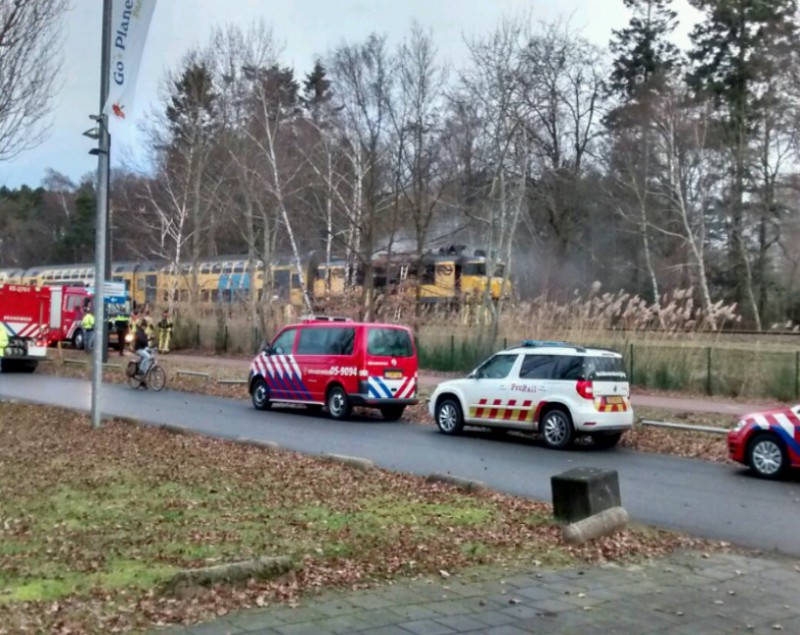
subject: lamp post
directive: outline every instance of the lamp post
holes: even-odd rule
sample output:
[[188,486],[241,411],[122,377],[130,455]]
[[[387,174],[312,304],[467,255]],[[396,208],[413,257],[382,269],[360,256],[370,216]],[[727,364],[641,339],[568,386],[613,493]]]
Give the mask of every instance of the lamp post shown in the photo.
[[98,179],[96,214],[95,253],[95,290],[93,310],[95,317],[95,340],[93,352],[91,403],[91,418],[93,428],[100,428],[102,421],[102,414],[100,406],[100,393],[102,382],[103,364],[107,359],[106,335],[108,326],[104,316],[105,294],[104,283],[108,278],[108,271],[110,264],[107,260],[108,254],[108,196],[110,156],[110,138],[108,130],[108,118],[103,113],[109,90],[109,76],[111,41],[111,22],[112,0],[103,0],[101,61],[100,114],[92,117],[97,123],[98,147],[89,152],[98,156]]

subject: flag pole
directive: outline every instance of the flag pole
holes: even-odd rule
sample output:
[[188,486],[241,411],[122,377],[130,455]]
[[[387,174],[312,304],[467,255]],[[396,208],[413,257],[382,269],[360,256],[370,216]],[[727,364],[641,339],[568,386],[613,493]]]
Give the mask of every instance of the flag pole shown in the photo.
[[102,421],[102,414],[100,406],[100,393],[102,384],[104,353],[106,347],[105,292],[104,285],[107,269],[111,264],[106,262],[109,182],[109,164],[110,166],[108,119],[103,111],[108,97],[111,41],[111,26],[112,0],[103,0],[100,99],[100,107],[98,119],[99,135],[96,210],[94,298],[93,313],[95,317],[91,397],[91,416],[93,428],[100,428]]

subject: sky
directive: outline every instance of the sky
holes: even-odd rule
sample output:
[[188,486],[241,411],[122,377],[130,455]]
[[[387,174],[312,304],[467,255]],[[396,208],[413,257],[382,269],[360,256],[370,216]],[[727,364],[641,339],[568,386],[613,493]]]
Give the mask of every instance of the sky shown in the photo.
[[[400,42],[414,20],[432,31],[443,60],[457,68],[467,60],[464,38],[488,33],[503,16],[530,14],[536,20],[569,19],[572,27],[599,46],[607,47],[613,29],[624,27],[630,17],[621,0],[560,0],[556,2],[525,0],[266,0],[157,0],[139,73],[135,102],[124,123],[112,128],[112,166],[134,158],[142,144],[141,124],[158,104],[159,87],[166,72],[177,67],[183,55],[194,46],[204,46],[214,27],[232,23],[243,27],[264,18],[283,45],[282,64],[293,67],[297,77],[303,77],[315,60],[343,41],[361,41],[373,32],[388,34],[390,46]],[[96,143],[80,134],[94,126],[88,115],[99,112],[100,53],[102,0],[72,0],[72,7],[66,18],[60,90],[55,96],[50,133],[44,143],[0,165],[0,186],[16,187],[23,184],[39,186],[49,167],[77,181],[97,167],[97,159],[87,153]],[[674,0],[681,23],[675,38],[679,46],[686,46],[688,33],[698,16],[685,0]]]

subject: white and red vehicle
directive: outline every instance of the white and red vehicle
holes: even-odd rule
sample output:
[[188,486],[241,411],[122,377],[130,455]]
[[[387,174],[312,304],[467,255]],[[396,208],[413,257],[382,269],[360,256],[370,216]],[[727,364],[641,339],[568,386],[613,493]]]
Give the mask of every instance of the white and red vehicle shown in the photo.
[[25,372],[34,372],[39,361],[46,358],[48,342],[51,311],[51,292],[49,288],[39,288],[31,286],[0,284],[0,327],[6,330],[9,342],[1,362],[3,370],[15,370]]

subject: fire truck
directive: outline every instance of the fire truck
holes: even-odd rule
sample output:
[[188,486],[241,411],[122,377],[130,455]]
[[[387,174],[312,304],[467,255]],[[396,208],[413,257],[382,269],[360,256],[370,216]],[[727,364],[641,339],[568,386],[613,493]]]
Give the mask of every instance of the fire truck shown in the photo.
[[29,286],[0,284],[0,328],[4,328],[8,335],[9,342],[2,359],[2,370],[7,371],[33,372],[41,359],[45,359],[47,355],[52,296],[49,288]]

